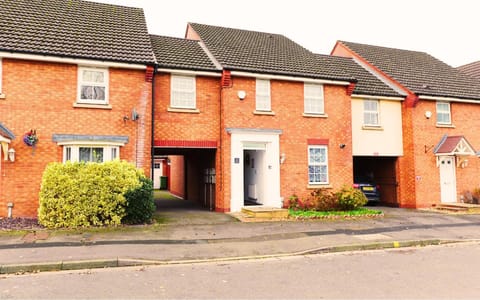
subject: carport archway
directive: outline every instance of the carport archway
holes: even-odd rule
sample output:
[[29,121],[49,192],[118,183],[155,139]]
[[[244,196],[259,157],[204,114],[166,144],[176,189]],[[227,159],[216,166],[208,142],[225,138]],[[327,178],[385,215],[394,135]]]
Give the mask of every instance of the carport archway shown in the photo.
[[215,180],[210,180],[213,176],[206,176],[206,173],[210,174],[215,172],[216,149],[190,148],[166,148],[156,147],[154,150],[154,157],[165,157],[169,161],[168,190],[177,196],[194,202],[206,209],[215,210]]
[[353,160],[354,177],[369,176],[380,186],[380,200],[383,205],[398,207],[397,192],[397,187],[398,185],[396,177],[396,167],[397,157],[354,157]]

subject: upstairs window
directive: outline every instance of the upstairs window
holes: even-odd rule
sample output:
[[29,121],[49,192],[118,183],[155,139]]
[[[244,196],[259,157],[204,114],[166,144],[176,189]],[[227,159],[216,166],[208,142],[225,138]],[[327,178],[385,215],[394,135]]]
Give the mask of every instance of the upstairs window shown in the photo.
[[323,85],[319,84],[314,84],[304,83],[304,112],[308,114],[325,114],[324,107],[324,100]]
[[258,79],[256,81],[256,110],[259,111],[271,111],[271,105],[270,84],[270,80]]
[[308,146],[308,168],[309,184],[328,184],[328,150],[327,146],[321,145],[317,145],[313,146]]
[[437,124],[444,125],[450,125],[451,123],[451,116],[450,103],[448,102],[437,102],[436,104],[436,108]]
[[108,104],[108,84],[109,80],[108,75],[108,69],[94,68],[89,68],[79,67],[78,82],[78,102],[88,104]]
[[171,75],[171,100],[170,105],[172,108],[189,109],[196,109],[196,81],[194,76],[189,76]]
[[365,100],[363,101],[364,113],[364,121],[363,121],[365,126],[379,126],[379,101],[377,100]]

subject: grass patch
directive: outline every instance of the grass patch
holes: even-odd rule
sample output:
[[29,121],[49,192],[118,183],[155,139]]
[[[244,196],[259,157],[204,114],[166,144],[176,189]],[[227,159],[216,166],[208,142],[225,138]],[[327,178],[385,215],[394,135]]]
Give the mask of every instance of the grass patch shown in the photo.
[[375,216],[382,215],[383,212],[362,207],[357,209],[348,211],[323,211],[301,210],[297,210],[289,209],[289,216],[296,218],[319,218],[342,217],[350,217],[371,216]]

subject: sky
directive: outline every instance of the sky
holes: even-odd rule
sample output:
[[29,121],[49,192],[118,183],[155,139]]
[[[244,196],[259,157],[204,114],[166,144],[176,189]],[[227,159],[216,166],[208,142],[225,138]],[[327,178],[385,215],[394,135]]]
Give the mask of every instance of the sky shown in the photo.
[[425,52],[454,67],[480,60],[480,1],[474,0],[306,0],[239,0],[235,1],[219,0],[94,0],[98,2],[144,8],[148,29],[151,34],[184,38],[188,21],[190,22],[256,31],[282,34],[313,52],[321,54],[330,54],[337,40]]

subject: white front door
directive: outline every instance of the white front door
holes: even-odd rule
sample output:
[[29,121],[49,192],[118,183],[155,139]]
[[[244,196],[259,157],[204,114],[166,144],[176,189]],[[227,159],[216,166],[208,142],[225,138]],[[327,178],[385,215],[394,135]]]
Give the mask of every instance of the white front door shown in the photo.
[[439,164],[440,172],[440,178],[441,200],[442,203],[449,203],[456,202],[456,184],[455,161],[455,156],[443,156],[438,159],[440,159],[440,166]]
[[[248,190],[248,185],[257,185],[250,187],[256,190],[255,197],[259,203],[265,206],[281,208],[282,204],[280,193],[279,133],[281,135],[281,130],[244,129],[236,128],[227,130],[231,135],[231,186],[230,212],[239,212],[244,205],[245,195]],[[246,164],[252,172],[257,174],[254,177],[244,173]],[[245,183],[245,174],[249,180]],[[245,161],[247,155],[248,154],[248,162]],[[255,155],[252,154],[256,151]]]

